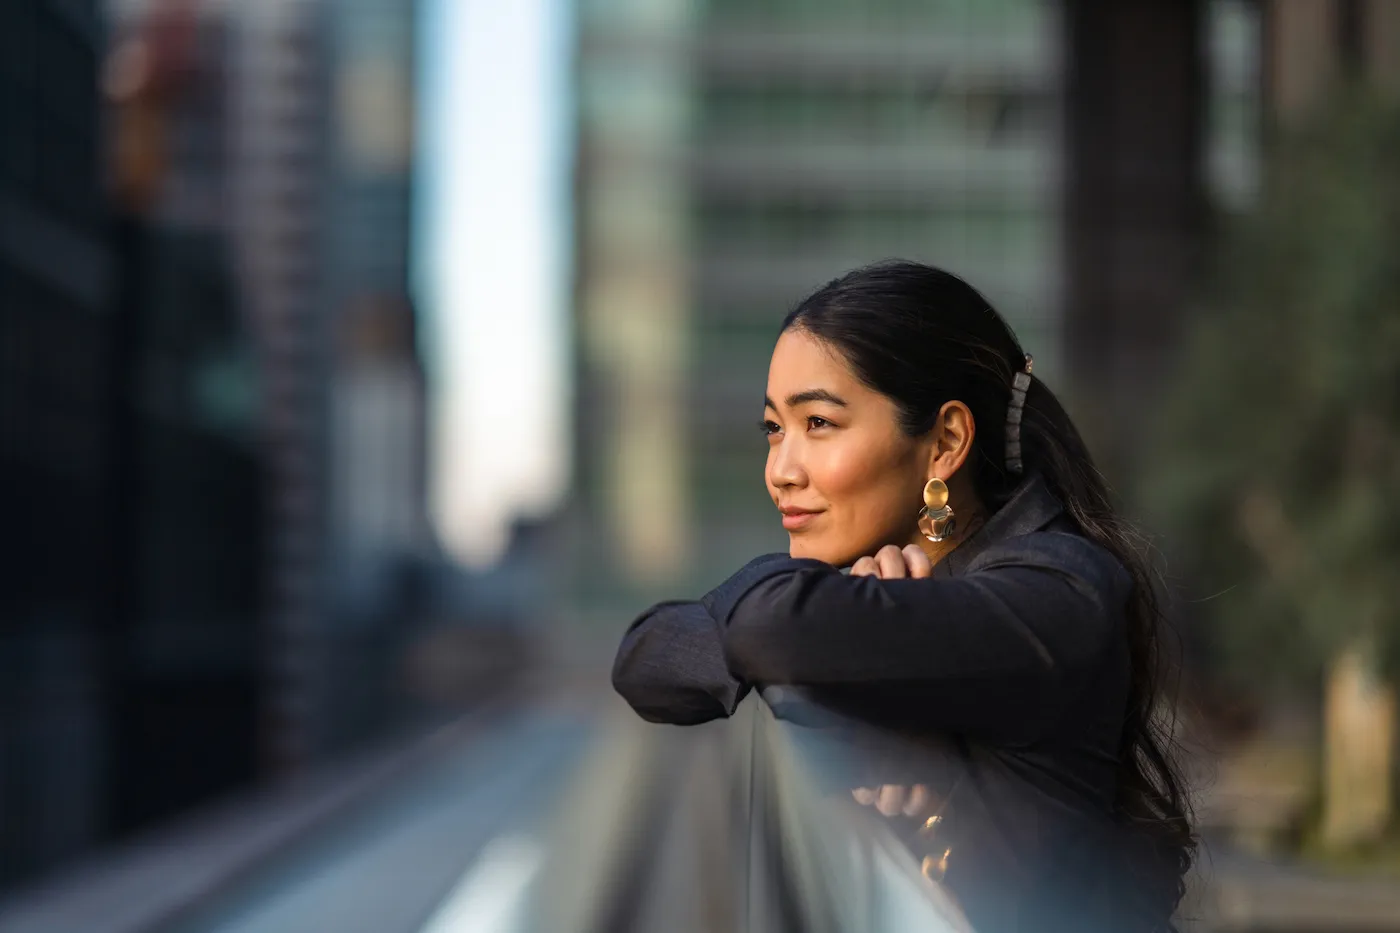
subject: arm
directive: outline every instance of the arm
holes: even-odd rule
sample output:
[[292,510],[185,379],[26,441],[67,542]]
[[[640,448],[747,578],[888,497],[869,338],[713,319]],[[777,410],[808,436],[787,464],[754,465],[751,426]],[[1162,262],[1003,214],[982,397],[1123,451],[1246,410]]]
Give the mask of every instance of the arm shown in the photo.
[[620,645],[612,671],[613,686],[641,717],[651,722],[691,725],[730,715],[748,691],[748,685],[732,675],[725,661],[721,630],[711,611],[717,600],[732,601],[733,593],[760,578],[763,565],[788,558],[782,554],[770,554],[755,559],[699,601],[666,601],[647,609],[631,624]]
[[652,722],[691,725],[730,715],[749,688],[731,675],[726,666],[718,626],[700,602],[672,601],[653,606],[634,621],[622,641],[611,673],[614,687],[642,718]]
[[1015,538],[980,555],[962,576],[914,580],[845,576],[816,561],[792,560],[771,563],[741,591],[731,592],[714,614],[725,629],[724,650],[730,669],[745,682],[791,684],[818,689],[828,699],[869,710],[895,710],[946,731],[1014,740],[1031,738],[1055,716],[1120,634],[1122,611],[1132,583],[1125,570],[1104,550],[1078,536],[1045,532]]

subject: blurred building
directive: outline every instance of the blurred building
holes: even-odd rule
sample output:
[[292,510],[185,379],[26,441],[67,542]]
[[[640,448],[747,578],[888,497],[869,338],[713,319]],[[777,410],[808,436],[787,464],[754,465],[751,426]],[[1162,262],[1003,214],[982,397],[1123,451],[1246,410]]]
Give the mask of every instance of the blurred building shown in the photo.
[[585,539],[600,543],[627,586],[721,579],[742,556],[787,547],[762,483],[763,441],[756,428],[769,356],[782,315],[807,293],[844,271],[877,259],[901,257],[931,262],[963,274],[1005,312],[1048,375],[1058,370],[1060,321],[1058,212],[1060,48],[1055,6],[1033,0],[984,4],[792,3],[769,0],[623,3],[586,0],[580,4],[578,74],[578,475]]
[[334,746],[352,741],[392,714],[393,665],[415,620],[406,617],[404,580],[414,578],[413,564],[433,558],[436,549],[426,510],[427,438],[426,391],[418,344],[416,311],[408,293],[415,128],[417,0],[335,0],[325,3],[320,14],[328,44],[328,142],[323,207],[322,274],[329,389],[327,522],[329,607],[323,742]]
[[[186,188],[185,175],[207,178],[218,195],[202,199],[210,222],[219,228],[235,282],[234,299],[256,383],[246,412],[266,482],[262,502],[245,513],[259,517],[261,555],[257,645],[258,763],[272,772],[293,770],[375,730],[393,659],[383,640],[392,636],[396,577],[406,559],[430,549],[424,502],[424,390],[406,281],[411,177],[415,4],[401,0],[191,0],[180,4],[199,22],[195,63],[205,81],[174,138],[206,139],[206,148],[171,149],[165,185],[173,198]],[[138,18],[172,6],[152,0],[127,0],[122,9]]]
[[116,599],[109,622],[117,701],[109,757],[108,828],[117,833],[133,831],[252,781],[256,775],[261,602],[264,576],[264,473],[257,433],[258,372],[231,259],[228,80],[234,35],[192,3],[120,4],[111,8],[112,40],[102,83],[109,106],[106,174],[114,216],[112,244],[117,264],[111,314],[117,337],[111,425],[120,437],[112,508],[116,517]]
[[1085,0],[1065,0],[1060,4],[1064,62],[1064,168],[1061,199],[1064,240],[1064,302],[1065,390],[1076,420],[1109,477],[1122,484],[1140,448],[1169,365],[1175,358],[1183,311],[1202,271],[1208,228],[1206,133],[1210,79],[1206,41],[1210,22],[1206,0],[1128,0],[1103,6]]
[[107,216],[99,193],[98,74],[105,40],[96,0],[9,0],[0,6],[0,507],[6,538],[0,572],[0,831],[0,887],[74,854],[101,833],[107,658],[102,649],[111,596],[110,500],[114,438],[111,431],[109,382],[114,346],[110,309],[112,259],[107,243]]
[[255,347],[260,377],[258,432],[267,475],[265,579],[261,635],[260,758],[270,771],[294,770],[313,755],[318,677],[318,631],[326,599],[324,583],[326,541],[328,364],[320,277],[322,177],[326,145],[326,44],[316,2],[253,0],[236,3],[203,3],[204,15],[223,24],[232,39],[227,61],[231,249],[238,271],[243,314]]
[[391,725],[417,561],[433,551],[424,506],[425,403],[413,308],[407,297],[415,5],[404,0],[119,0],[105,3],[14,0],[0,8],[0,476],[7,529],[0,664],[5,680],[0,716],[0,887],[58,863],[104,839],[139,830],[273,773],[292,771]]

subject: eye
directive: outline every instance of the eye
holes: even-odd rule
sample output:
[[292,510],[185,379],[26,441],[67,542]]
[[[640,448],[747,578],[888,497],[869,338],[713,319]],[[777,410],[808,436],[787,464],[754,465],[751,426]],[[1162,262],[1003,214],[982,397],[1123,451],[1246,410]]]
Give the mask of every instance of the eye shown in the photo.
[[766,436],[772,435],[781,432],[781,427],[773,421],[766,419],[760,419],[757,423],[760,432]]
[[814,429],[826,427],[835,427],[833,423],[819,416],[808,416],[807,420],[809,428]]

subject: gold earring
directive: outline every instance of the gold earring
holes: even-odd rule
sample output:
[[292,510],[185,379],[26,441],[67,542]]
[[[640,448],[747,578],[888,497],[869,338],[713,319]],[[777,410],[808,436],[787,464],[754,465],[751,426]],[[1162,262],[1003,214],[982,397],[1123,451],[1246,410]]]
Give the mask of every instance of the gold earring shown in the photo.
[[951,537],[955,530],[955,519],[953,510],[948,505],[949,491],[945,482],[937,477],[932,477],[926,484],[923,490],[925,506],[919,513],[918,528],[927,539],[933,542],[941,542]]

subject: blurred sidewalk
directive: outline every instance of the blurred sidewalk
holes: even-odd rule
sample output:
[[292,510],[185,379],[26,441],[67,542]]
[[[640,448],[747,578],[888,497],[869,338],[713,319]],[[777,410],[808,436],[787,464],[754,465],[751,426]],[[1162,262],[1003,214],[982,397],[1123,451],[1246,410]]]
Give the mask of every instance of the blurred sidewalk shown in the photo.
[[530,801],[548,799],[589,740],[593,715],[588,703],[534,683],[432,732],[376,749],[291,783],[205,812],[93,857],[84,864],[0,902],[0,933],[172,933],[176,931],[357,931],[415,930],[452,888],[485,845],[537,811]]

